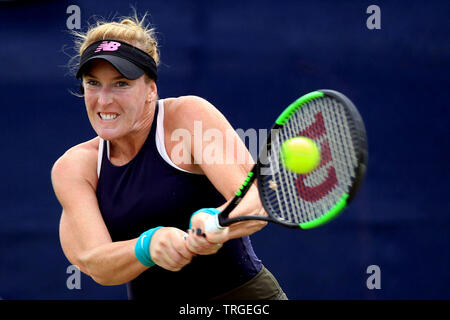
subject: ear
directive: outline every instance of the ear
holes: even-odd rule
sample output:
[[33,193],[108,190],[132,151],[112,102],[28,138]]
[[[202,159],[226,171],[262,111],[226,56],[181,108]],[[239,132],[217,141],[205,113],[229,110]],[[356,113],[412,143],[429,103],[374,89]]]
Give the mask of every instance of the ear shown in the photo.
[[147,101],[149,102],[154,101],[157,95],[157,87],[155,82],[153,81],[151,81],[150,84],[150,92],[147,98]]

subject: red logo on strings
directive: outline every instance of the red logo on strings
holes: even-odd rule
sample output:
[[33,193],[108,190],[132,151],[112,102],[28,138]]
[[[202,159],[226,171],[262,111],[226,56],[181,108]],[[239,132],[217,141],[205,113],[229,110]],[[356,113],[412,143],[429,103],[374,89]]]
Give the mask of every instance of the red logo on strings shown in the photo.
[[[337,179],[335,167],[331,165],[327,170],[327,176],[323,182],[316,186],[305,186],[304,180],[308,174],[298,174],[296,180],[297,193],[304,201],[313,202],[319,200],[328,194],[337,184]],[[299,133],[299,136],[303,136],[315,140],[326,134],[326,130],[322,113],[320,112],[315,114],[315,121],[307,128]],[[333,160],[329,144],[327,139],[324,139],[321,143],[321,161],[317,169],[321,168]]]

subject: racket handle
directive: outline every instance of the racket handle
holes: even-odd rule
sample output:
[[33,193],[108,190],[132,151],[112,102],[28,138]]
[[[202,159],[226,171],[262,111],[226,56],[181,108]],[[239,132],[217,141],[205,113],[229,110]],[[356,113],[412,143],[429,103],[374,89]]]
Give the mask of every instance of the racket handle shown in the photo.
[[205,223],[205,232],[216,233],[217,233],[226,228],[222,226],[221,226],[219,222],[219,214],[217,214],[209,216]]

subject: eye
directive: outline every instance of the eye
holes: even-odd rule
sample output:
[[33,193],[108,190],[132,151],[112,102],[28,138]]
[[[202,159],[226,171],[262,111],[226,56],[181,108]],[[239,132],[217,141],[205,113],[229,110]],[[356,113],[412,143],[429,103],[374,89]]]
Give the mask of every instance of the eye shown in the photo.
[[125,87],[129,85],[128,82],[124,81],[118,81],[116,84],[117,87]]
[[99,82],[95,80],[87,80],[86,83],[91,86],[95,86],[99,85]]

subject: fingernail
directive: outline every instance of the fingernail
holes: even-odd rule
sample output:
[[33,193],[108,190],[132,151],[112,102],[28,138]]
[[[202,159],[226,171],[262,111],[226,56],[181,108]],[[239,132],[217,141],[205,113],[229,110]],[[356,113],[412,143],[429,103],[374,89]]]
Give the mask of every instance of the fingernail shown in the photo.
[[196,231],[196,233],[198,236],[202,235],[202,231],[199,227]]
[[206,234],[204,233],[201,234],[202,237],[206,238]]

